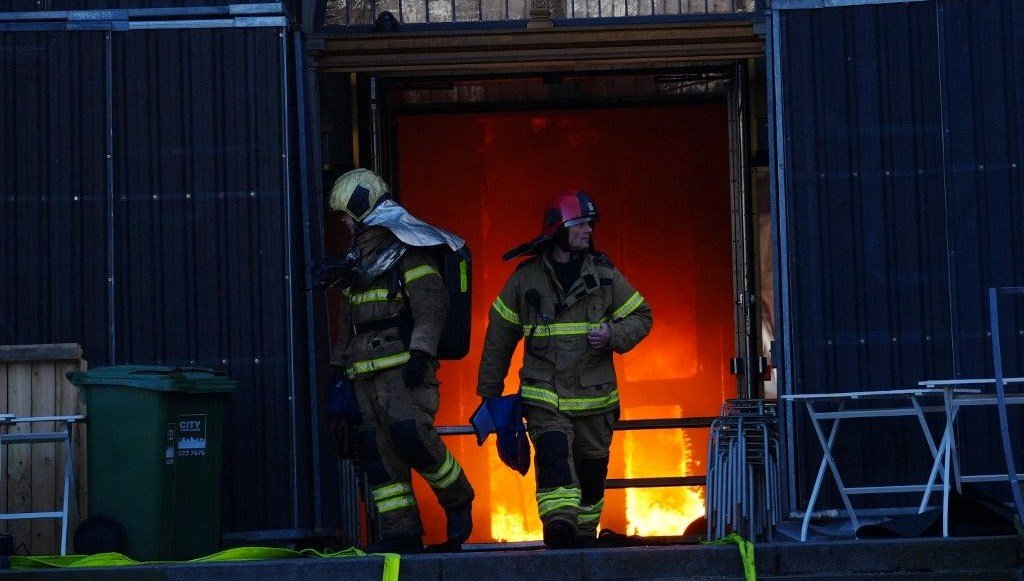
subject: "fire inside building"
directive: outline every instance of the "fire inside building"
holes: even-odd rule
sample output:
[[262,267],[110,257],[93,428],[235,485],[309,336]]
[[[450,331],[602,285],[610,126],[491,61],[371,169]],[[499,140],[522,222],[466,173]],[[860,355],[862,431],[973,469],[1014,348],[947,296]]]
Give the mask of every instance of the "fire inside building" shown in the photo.
[[[852,521],[910,513],[941,504],[952,479],[972,474],[1002,474],[981,487],[1006,502],[1021,494],[1006,484],[1022,451],[1019,410],[997,406],[955,414],[953,381],[977,380],[978,396],[995,394],[995,377],[1024,375],[1024,298],[1014,290],[1024,283],[1023,0],[598,0],[522,1],[298,0],[281,3],[125,0],[0,0],[0,346],[71,344],[75,368],[132,365],[219,369],[239,383],[227,400],[220,472],[220,544],[333,542],[360,545],[375,538],[375,518],[359,463],[335,453],[326,413],[329,350],[338,332],[339,294],[318,289],[312,273],[323,258],[343,254],[350,240],[326,200],[335,178],[356,167],[380,173],[411,214],[464,237],[473,255],[470,351],[462,360],[441,362],[438,426],[476,490],[472,544],[537,543],[541,537],[533,471],[522,477],[499,462],[493,437],[479,447],[466,424],[478,404],[477,375],[490,305],[518,263],[501,261],[502,252],[538,234],[546,199],[565,188],[584,189],[599,206],[593,241],[645,296],[656,320],[650,337],[615,362],[621,397],[600,527],[627,537],[697,540],[717,491],[709,484],[723,455],[713,423],[739,400],[754,401],[771,421],[762,444],[778,476],[732,510],[771,506],[770,522],[790,521],[791,537],[806,537],[811,515]],[[16,419],[82,411],[75,395],[38,397],[26,350],[0,351],[0,409]],[[0,511],[26,513],[65,496],[42,472],[22,467]],[[15,538],[32,538],[34,554],[60,551],[59,524],[3,520]],[[445,517],[425,481],[413,478],[429,544],[445,539]],[[35,463],[34,453],[12,452],[11,470]],[[519,346],[505,392],[516,392]],[[79,485],[90,481],[85,464],[75,461]],[[868,399],[860,415],[841,415]]]
[[[731,291],[726,113],[723,105],[477,114],[446,114],[404,117],[398,123],[403,202],[417,215],[462,232],[477,253],[478,294],[496,297],[515,264],[492,260],[537,228],[537,210],[562,183],[577,183],[600,200],[599,244],[644,291],[648,301],[660,306],[657,326],[649,338],[617,363],[623,393],[630,394],[622,407],[622,419],[650,419],[716,415],[724,394],[734,390],[727,366],[734,339]],[[501,467],[493,448],[477,450],[473,437],[456,441],[469,474],[478,484],[481,505],[490,505],[491,534],[480,530],[482,540],[537,540],[540,529],[534,508],[533,474],[524,477]],[[707,430],[626,431],[616,443],[611,478],[700,475],[706,454]],[[690,488],[671,490],[626,490],[609,497],[605,511],[608,527],[633,534],[678,535],[703,512],[702,490]],[[469,357],[441,368],[445,399],[438,420],[444,424],[462,424],[476,405],[475,384],[483,333],[477,333]],[[474,306],[474,328],[485,329],[489,305],[483,299]],[[694,164],[700,152],[717,151],[718,167]],[[645,193],[680,190],[694,195],[645,197]],[[435,171],[452,160],[470,160],[449,171]],[[508,377],[507,393],[518,390],[517,378]],[[652,260],[668,268],[655,270],[643,267]],[[453,198],[451,204],[436,204],[441,196]],[[505,166],[496,175],[485,168]],[[446,135],[443,145],[436,143],[436,135]],[[654,145],[664,157],[651,154]]]
[[[500,261],[501,254],[538,230],[540,212],[551,193],[575,183],[598,200],[601,216],[595,237],[600,250],[609,254],[658,309],[658,324],[650,337],[616,364],[624,397],[621,420],[707,418],[717,415],[724,399],[736,393],[736,380],[728,368],[736,340],[733,261],[729,107],[723,89],[726,72],[710,71],[681,76],[619,75],[615,78],[578,76],[545,79],[533,77],[476,79],[448,84],[404,80],[377,88],[387,104],[389,149],[398,169],[390,175],[402,203],[415,215],[465,236],[475,255],[474,294],[494,298],[517,263]],[[449,444],[477,488],[477,513],[486,515],[471,539],[480,542],[539,540],[540,522],[535,509],[533,472],[524,478],[502,466],[492,445],[479,449],[472,437],[452,437]],[[708,424],[698,422],[686,429],[627,430],[614,440],[609,478],[620,480],[667,477],[703,477],[707,455]],[[629,535],[681,536],[704,512],[704,492],[700,486],[629,487],[610,492],[602,521],[606,527]],[[441,365],[442,402],[437,421],[443,425],[464,425],[479,401],[474,388],[490,302],[475,299],[471,351],[465,359]],[[424,505],[429,540],[443,540],[445,519],[439,506]],[[474,92],[497,94],[496,99],[459,102],[458,95]],[[510,373],[505,392],[516,393],[519,381]],[[417,493],[430,497],[429,487],[417,479]],[[549,95],[567,90],[576,96],[554,100]]]

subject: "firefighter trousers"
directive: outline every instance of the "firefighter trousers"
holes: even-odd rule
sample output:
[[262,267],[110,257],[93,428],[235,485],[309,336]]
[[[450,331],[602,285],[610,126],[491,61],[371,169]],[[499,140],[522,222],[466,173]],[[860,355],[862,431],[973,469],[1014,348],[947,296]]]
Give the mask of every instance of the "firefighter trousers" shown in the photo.
[[442,441],[433,423],[439,402],[439,386],[433,368],[428,368],[423,387],[407,388],[402,379],[403,366],[379,372],[366,378],[356,378],[354,388],[358,405],[364,419],[359,428],[359,456],[371,490],[383,539],[405,538],[422,536],[423,528],[411,483],[411,469],[415,469],[428,483],[445,509],[457,507],[472,500],[474,492],[463,470]]
[[618,412],[612,411],[582,416],[570,416],[541,407],[528,405],[524,407],[529,434],[535,451],[535,469],[537,484],[537,499],[540,518],[545,525],[556,520],[564,520],[574,527],[578,536],[594,538],[604,504],[604,492],[613,427]]

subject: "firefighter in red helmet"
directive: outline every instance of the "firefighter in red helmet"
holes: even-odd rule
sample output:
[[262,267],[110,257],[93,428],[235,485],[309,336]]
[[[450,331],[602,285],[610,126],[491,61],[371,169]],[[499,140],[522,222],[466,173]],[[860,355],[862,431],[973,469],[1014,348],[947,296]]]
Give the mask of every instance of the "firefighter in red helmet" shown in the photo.
[[505,261],[523,255],[533,255],[520,263],[491,307],[478,381],[478,394],[485,399],[501,395],[513,352],[520,339],[525,339],[525,355],[520,370],[520,390],[531,441],[534,445],[538,508],[543,525],[545,544],[551,548],[584,547],[596,544],[596,530],[604,502],[604,491],[613,426],[620,410],[612,354],[628,352],[649,333],[653,322],[649,305],[605,255],[594,251],[592,235],[598,212],[591,198],[580,190],[557,193],[547,204],[540,236],[505,253]]

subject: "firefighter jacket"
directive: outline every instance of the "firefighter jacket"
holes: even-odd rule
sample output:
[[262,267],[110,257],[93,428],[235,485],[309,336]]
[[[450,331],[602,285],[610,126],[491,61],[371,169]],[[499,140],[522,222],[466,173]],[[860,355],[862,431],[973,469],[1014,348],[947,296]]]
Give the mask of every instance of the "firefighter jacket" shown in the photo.
[[[331,365],[344,367],[349,378],[365,377],[382,370],[402,366],[409,360],[411,350],[422,351],[434,357],[449,307],[449,298],[436,262],[427,249],[410,246],[394,266],[362,286],[358,283],[343,290],[345,302],[342,308],[339,335],[332,352]],[[385,227],[372,227],[360,233],[353,244],[357,246],[363,261],[372,262],[379,252],[386,251],[397,239]]]
[[[485,397],[501,395],[513,352],[519,340],[525,337],[526,347],[520,373],[520,393],[525,404],[547,408],[568,415],[590,415],[617,409],[620,402],[611,352],[626,353],[648,334],[652,326],[651,311],[645,300],[603,255],[586,253],[583,258],[580,275],[571,288],[562,289],[545,254],[529,258],[519,265],[490,309],[488,325],[478,379],[478,395]],[[596,350],[588,344],[587,333],[607,322],[611,329],[611,350]]]

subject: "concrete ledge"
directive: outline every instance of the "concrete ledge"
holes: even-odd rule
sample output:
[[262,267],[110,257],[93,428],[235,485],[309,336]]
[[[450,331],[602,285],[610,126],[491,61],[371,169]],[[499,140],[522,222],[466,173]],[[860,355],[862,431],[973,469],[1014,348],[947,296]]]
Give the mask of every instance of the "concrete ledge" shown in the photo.
[[660,579],[683,578],[691,579],[711,576],[743,578],[744,571],[736,546],[678,546],[674,547],[631,547],[619,549],[606,549],[587,551],[583,572],[579,579],[606,581],[629,579]]
[[[452,554],[443,557],[439,581],[503,581],[513,579],[528,579],[532,581],[557,581],[565,579],[583,579],[582,571],[584,551],[568,550],[532,550],[530,551],[506,551]],[[415,561],[415,557],[407,560]]]
[[886,574],[872,573],[850,574],[814,574],[757,577],[759,581],[862,581],[884,579],[894,581],[1020,581],[1014,572],[970,572],[958,571],[943,573],[896,573]]
[[360,558],[318,559],[296,559],[265,561],[246,561],[222,563],[180,563],[165,565],[150,565],[73,569],[51,569],[31,571],[17,571],[4,573],[33,580],[48,581],[213,581],[324,581],[329,579],[380,580],[383,574],[383,560],[378,557]]
[[[754,547],[758,579],[782,581],[848,581],[883,578],[904,581],[944,580],[993,581],[1024,581],[1021,540],[1016,537],[991,538],[886,540],[770,544]],[[736,546],[658,546],[610,549],[494,551],[440,555],[428,554],[402,557],[400,567],[400,579],[420,581],[564,581],[584,579],[591,581],[704,580],[743,580],[743,568]],[[84,569],[58,569],[3,573],[40,581],[272,581],[381,580],[384,561],[378,557],[353,558],[264,561]]]
[[993,538],[923,539],[843,541],[824,543],[795,543],[771,545],[757,551],[758,573],[762,572],[761,566],[774,561],[774,569],[764,570],[765,574],[795,574],[821,572],[823,563],[827,563],[829,571],[860,573],[923,572],[967,569],[984,570],[1011,569],[1021,563],[1021,541],[1015,537]]

